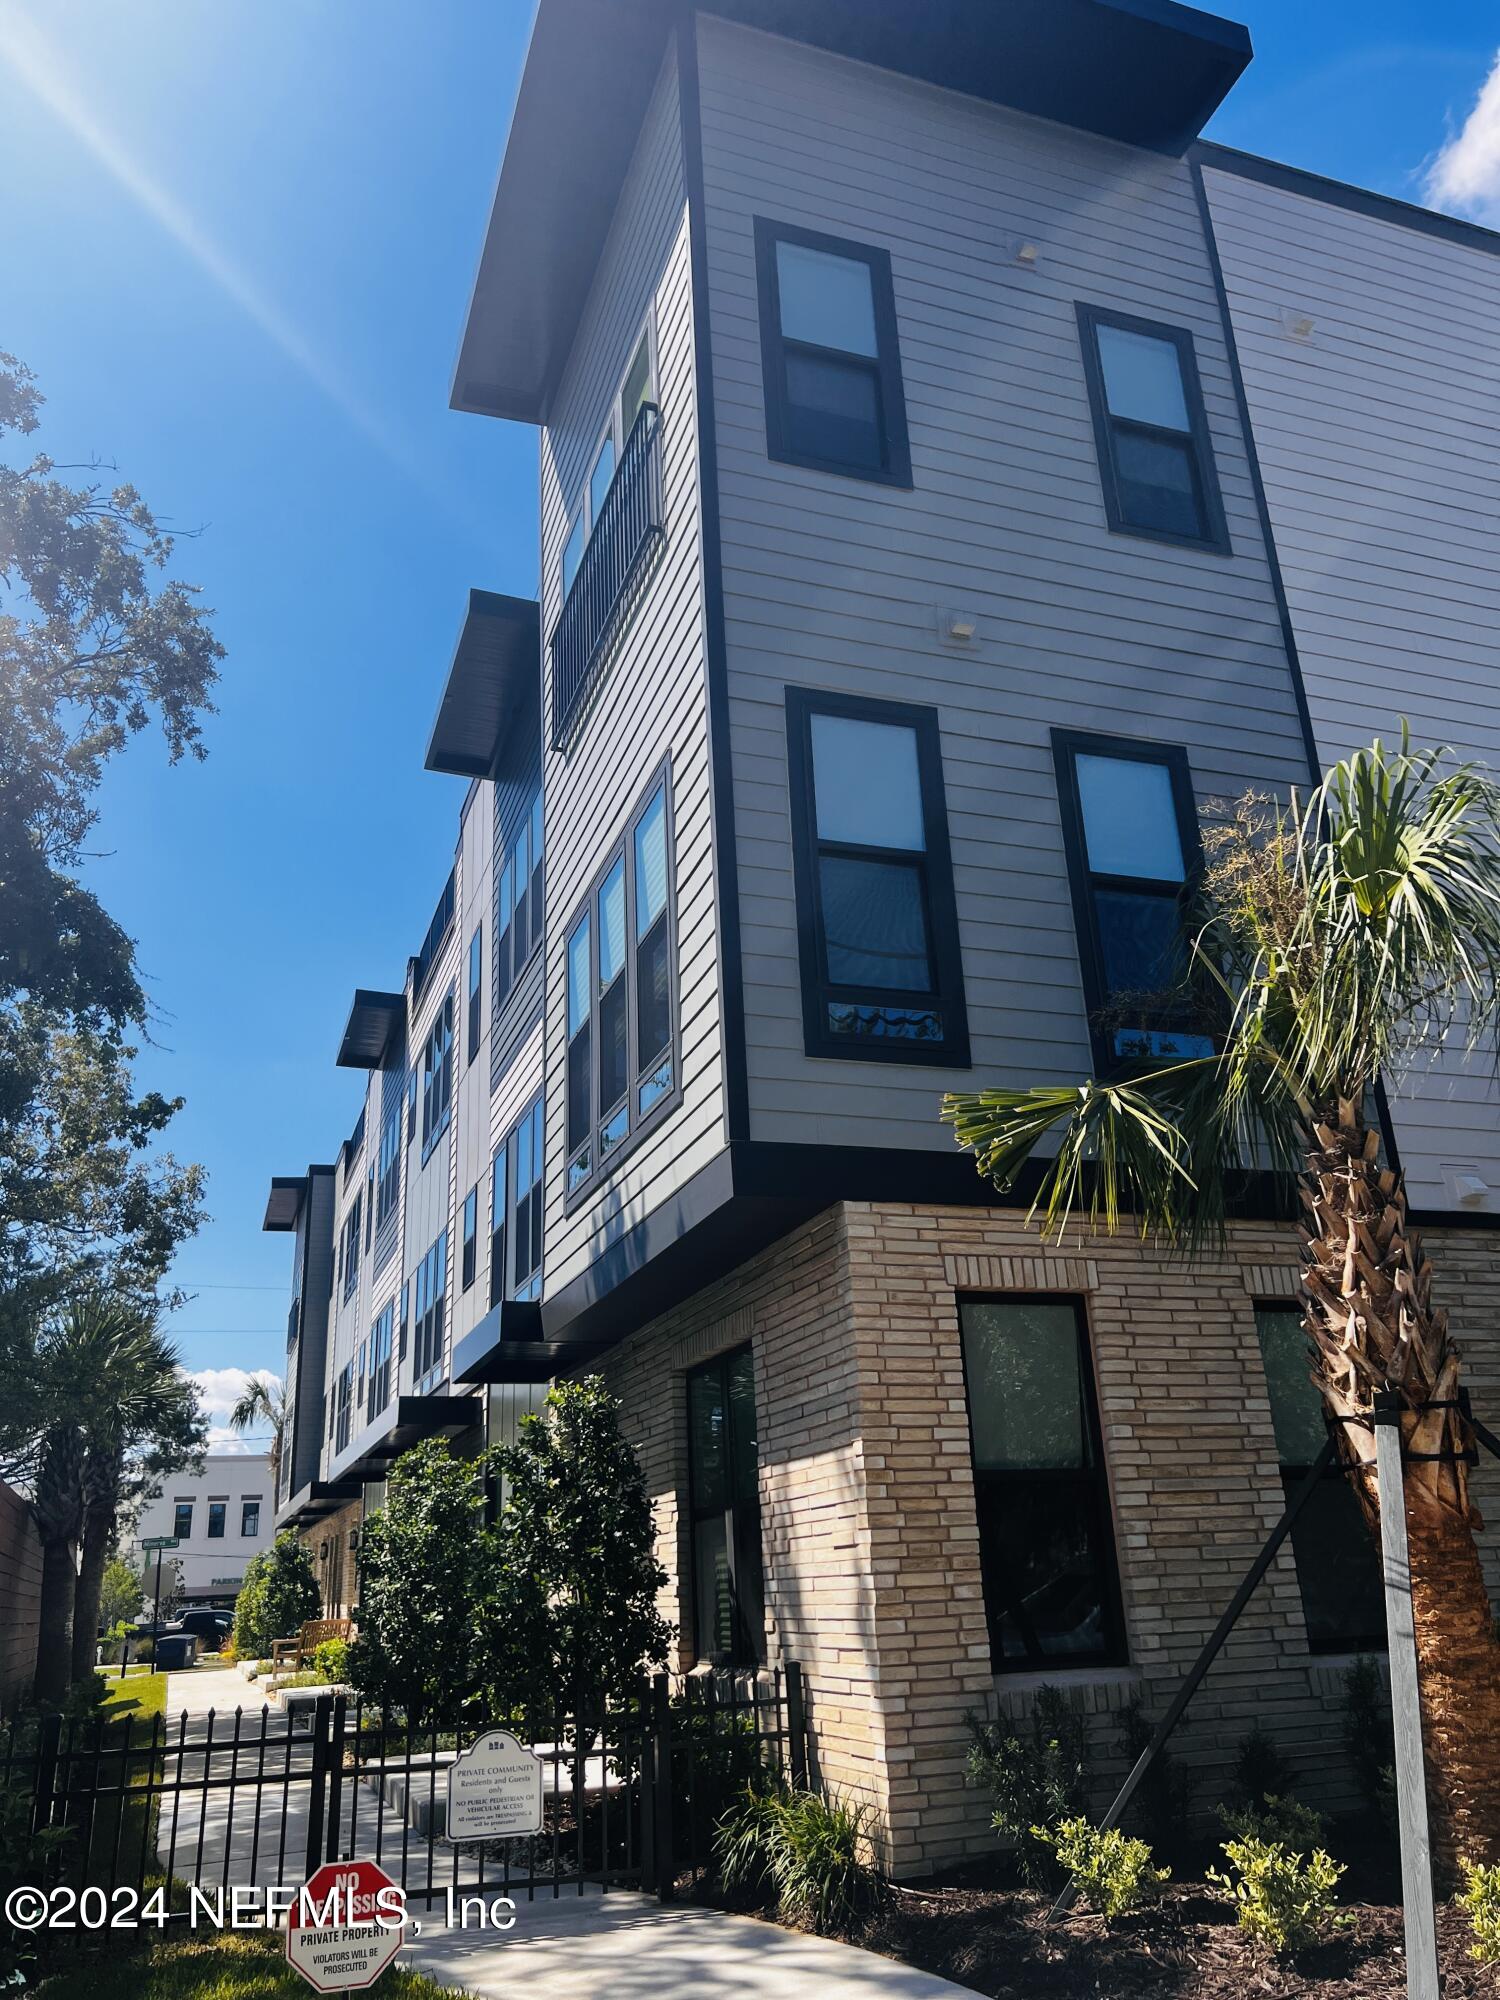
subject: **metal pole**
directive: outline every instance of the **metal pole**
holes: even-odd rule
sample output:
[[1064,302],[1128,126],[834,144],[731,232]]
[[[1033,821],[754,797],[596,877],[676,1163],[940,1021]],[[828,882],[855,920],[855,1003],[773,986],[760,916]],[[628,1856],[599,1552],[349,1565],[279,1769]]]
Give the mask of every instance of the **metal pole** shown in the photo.
[[159,1549],[157,1554],[153,1616],[152,1653],[152,1664],[155,1669],[157,1665],[156,1654],[160,1634],[158,1629],[160,1624],[160,1601],[162,1574],[162,1553]]
[[[1177,1724],[1295,1522],[1333,1460],[1336,1445],[1330,1436],[1238,1589],[1156,1729],[1131,1770],[1100,1824],[1103,1831],[1116,1825]],[[1069,1911],[1078,1893],[1076,1876],[1070,1876],[1047,1915],[1048,1924]]]
[[1439,1990],[1432,1874],[1405,1500],[1399,1398],[1384,1390],[1375,1396],[1375,1425],[1388,1648],[1400,1837],[1408,2000],[1438,2000]]

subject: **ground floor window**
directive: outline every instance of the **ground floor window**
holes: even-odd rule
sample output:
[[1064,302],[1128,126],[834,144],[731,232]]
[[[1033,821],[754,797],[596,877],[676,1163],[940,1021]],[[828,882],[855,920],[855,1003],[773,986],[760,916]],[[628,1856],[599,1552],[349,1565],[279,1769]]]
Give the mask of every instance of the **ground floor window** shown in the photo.
[[[1342,1652],[1383,1648],[1385,1628],[1382,1575],[1375,1545],[1346,1474],[1332,1465],[1303,1510],[1292,1532],[1292,1549],[1311,1651]],[[1255,1311],[1285,1494],[1289,1500],[1300,1487],[1326,1440],[1321,1399],[1311,1379],[1311,1355],[1299,1308],[1288,1304],[1261,1304]]]
[[1081,1305],[1071,1299],[1011,1297],[960,1301],[984,1592],[995,1669],[1115,1662],[1123,1658],[1123,1634],[1110,1511],[1085,1321]]
[[764,1602],[754,1377],[751,1349],[747,1345],[693,1370],[687,1377],[689,1440],[689,1510],[692,1544],[694,1641],[699,1659],[725,1664],[749,1664],[764,1659]]

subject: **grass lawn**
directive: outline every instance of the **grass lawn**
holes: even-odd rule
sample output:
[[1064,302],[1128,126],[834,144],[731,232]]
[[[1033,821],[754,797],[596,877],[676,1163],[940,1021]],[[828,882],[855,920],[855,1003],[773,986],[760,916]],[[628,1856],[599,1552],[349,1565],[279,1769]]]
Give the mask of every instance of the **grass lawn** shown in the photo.
[[164,1672],[150,1672],[128,1673],[123,1680],[117,1674],[106,1676],[107,1695],[103,1713],[108,1721],[122,1721],[128,1716],[137,1724],[144,1724],[148,1729],[151,1716],[165,1716],[167,1676]]
[[[281,1936],[238,1935],[211,1938],[172,1938],[153,1944],[147,1955],[81,1959],[76,1968],[55,1974],[34,1990],[39,2000],[208,2000],[307,2000],[313,1989],[285,1964],[285,1947]],[[398,1962],[365,1991],[381,2000],[454,2000],[453,1990],[403,1970]]]

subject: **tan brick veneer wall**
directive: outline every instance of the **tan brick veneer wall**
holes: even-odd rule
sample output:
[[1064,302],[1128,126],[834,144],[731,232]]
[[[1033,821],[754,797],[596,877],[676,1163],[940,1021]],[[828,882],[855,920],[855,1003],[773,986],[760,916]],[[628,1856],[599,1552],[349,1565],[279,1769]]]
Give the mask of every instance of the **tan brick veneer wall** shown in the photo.
[[[1119,1709],[1135,1692],[1158,1714],[1278,1517],[1283,1499],[1252,1309],[1256,1297],[1288,1297],[1297,1279],[1296,1236],[1288,1225],[1235,1225],[1227,1248],[1189,1268],[1128,1237],[1077,1240],[1051,1255],[1014,1211],[850,1204],[832,1209],[627,1341],[609,1357],[604,1373],[623,1400],[655,1500],[662,1557],[673,1579],[662,1608],[676,1621],[691,1618],[675,1582],[690,1569],[678,1502],[686,1487],[685,1369],[749,1338],[755,1352],[770,1656],[803,1662],[821,1776],[877,1807],[898,1872],[919,1873],[988,1841],[986,1810],[963,1780],[966,1709],[997,1704],[1024,1715],[1036,1683],[989,1672],[957,1308],[962,1292],[1048,1291],[1083,1296],[1090,1324],[1129,1642],[1129,1669],[1051,1675],[1091,1712]],[[1331,1804],[1347,1797],[1338,1769],[1338,1666],[1309,1656],[1292,1559],[1284,1550],[1191,1710],[1177,1747],[1195,1768],[1201,1805],[1224,1796],[1237,1742],[1257,1717]],[[1430,1242],[1481,1407],[1500,1425],[1500,1237],[1435,1231]],[[1500,1465],[1481,1474],[1479,1495],[1500,1522]],[[1500,1535],[1487,1531],[1487,1555],[1500,1588]],[[1095,1728],[1102,1753],[1111,1750],[1114,1724],[1105,1718]]]

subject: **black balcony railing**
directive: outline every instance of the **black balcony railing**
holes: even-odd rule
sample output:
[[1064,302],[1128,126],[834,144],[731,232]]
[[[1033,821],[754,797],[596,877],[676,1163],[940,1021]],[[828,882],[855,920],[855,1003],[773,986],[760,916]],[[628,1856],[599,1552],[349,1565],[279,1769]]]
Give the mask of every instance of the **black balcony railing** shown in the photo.
[[413,1001],[419,998],[453,920],[455,912],[456,871],[450,873],[442,893],[420,950],[416,957],[413,974]]
[[623,449],[618,468],[549,641],[552,682],[552,745],[562,749],[596,676],[628,592],[664,525],[659,408],[649,403],[642,407]]

